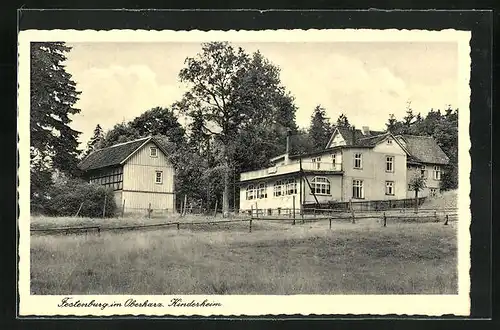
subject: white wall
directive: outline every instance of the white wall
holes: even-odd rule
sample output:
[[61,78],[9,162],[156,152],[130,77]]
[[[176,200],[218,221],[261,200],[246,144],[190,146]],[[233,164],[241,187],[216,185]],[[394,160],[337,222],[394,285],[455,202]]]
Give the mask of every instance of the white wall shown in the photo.
[[[140,208],[147,208],[151,202],[152,208],[167,209],[165,208],[173,209],[174,201],[174,168],[163,153],[158,148],[157,157],[150,157],[150,147],[156,145],[151,142],[144,146],[125,163],[123,177],[123,193],[122,197],[126,202],[125,207]],[[156,175],[156,171],[163,171],[163,182],[160,184],[155,182]]]

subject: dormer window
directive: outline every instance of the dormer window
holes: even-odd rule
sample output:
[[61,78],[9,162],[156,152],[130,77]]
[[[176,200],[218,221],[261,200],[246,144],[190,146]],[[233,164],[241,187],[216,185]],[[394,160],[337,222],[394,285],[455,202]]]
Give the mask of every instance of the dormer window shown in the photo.
[[390,139],[387,139],[387,144],[392,144],[393,140],[392,142],[392,139],[388,138]]
[[150,147],[150,157],[158,157],[158,151],[157,147]]

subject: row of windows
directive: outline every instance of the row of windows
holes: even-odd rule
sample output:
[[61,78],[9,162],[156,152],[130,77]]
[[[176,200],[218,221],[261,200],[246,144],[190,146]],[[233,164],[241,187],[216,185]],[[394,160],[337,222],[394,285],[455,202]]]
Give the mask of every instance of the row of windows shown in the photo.
[[123,174],[113,174],[115,175],[110,175],[98,177],[91,177],[90,182],[104,185],[114,183],[123,181]]
[[[100,184],[107,187],[111,187],[115,190],[119,190],[123,188],[123,172],[118,174],[114,174],[103,176],[92,176],[90,179],[90,183]],[[163,171],[155,171],[154,183],[159,184],[163,184]],[[115,173],[111,171],[107,173]]]
[[111,188],[114,190],[119,190],[123,188],[123,169],[119,167],[115,168],[109,169],[103,169],[95,171],[91,176],[89,182],[101,185]]
[[[314,162],[316,169],[321,169],[321,157],[316,157],[311,159],[313,164]],[[336,154],[332,154],[331,157],[333,165],[339,164],[341,163],[337,163]]]
[[[280,180],[275,183],[273,189],[273,194],[275,197],[287,195],[292,195],[297,193],[297,184],[295,179],[291,179],[289,180]],[[314,177],[311,183],[311,191],[318,195],[331,195],[331,184],[327,177]],[[247,187],[246,194],[246,198],[247,200],[267,198],[267,183],[261,183],[257,185],[252,184]],[[364,199],[364,184],[363,180],[352,180],[352,197],[358,199]],[[385,195],[395,195],[395,185],[394,181],[385,181]]]
[[[355,153],[353,157],[353,168],[356,169],[362,169],[363,167],[363,158],[361,153]],[[386,156],[385,159],[385,171],[388,172],[394,172],[394,156]]]
[[[276,181],[273,187],[273,196],[276,197],[288,195],[292,195],[297,194],[297,184],[295,179],[289,179],[287,180],[280,180]],[[250,184],[247,188],[246,193],[246,198],[247,200],[267,198],[267,183],[260,183],[257,185]]]
[[[441,174],[442,176],[441,168],[438,166],[433,166],[432,174],[432,178],[437,181],[441,180]],[[426,178],[428,177],[428,173],[427,168],[425,165],[423,165],[419,167],[421,176]],[[408,165],[407,168],[410,169],[415,168],[410,165]]]
[[[352,197],[358,199],[363,199],[364,197],[364,184],[363,180],[353,180],[352,189]],[[395,185],[394,181],[386,181],[385,184],[385,195],[391,196],[395,195]]]
[[[362,153],[355,153],[353,156],[353,169],[363,169],[363,158]],[[385,156],[385,171],[392,173],[395,171],[395,167],[394,163],[395,161],[394,156]],[[441,180],[441,171],[439,166],[434,166],[433,175],[433,180]],[[320,169],[321,157],[316,157],[312,159],[312,162],[317,164],[317,168]],[[421,172],[422,176],[427,176],[427,172],[425,164],[421,168]],[[332,154],[331,156],[333,164],[336,164],[336,154]],[[412,168],[409,164],[407,168]]]

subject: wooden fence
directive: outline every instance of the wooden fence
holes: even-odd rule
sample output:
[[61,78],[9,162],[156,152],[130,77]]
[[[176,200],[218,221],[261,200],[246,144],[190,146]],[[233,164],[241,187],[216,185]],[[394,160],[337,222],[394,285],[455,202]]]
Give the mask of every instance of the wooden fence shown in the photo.
[[261,221],[276,221],[284,223],[290,223],[295,226],[298,223],[325,221],[329,221],[329,227],[331,230],[333,221],[343,221],[350,222],[354,224],[359,220],[366,219],[375,219],[385,227],[390,223],[399,222],[442,222],[445,226],[451,221],[457,221],[458,216],[456,209],[440,210],[435,210],[428,209],[423,212],[415,214],[407,213],[400,214],[393,212],[383,212],[371,213],[367,212],[347,213],[333,213],[327,214],[318,212],[313,216],[306,217],[302,216],[284,217],[269,217],[265,215],[261,215],[257,212],[248,217],[238,219],[236,218],[226,220],[190,222],[183,222],[179,221],[162,223],[122,226],[99,226],[95,225],[89,226],[62,227],[54,228],[37,228],[31,229],[31,233],[52,234],[83,234],[96,233],[99,235],[104,231],[114,232],[115,231],[125,231],[142,230],[175,227],[178,231],[182,228],[188,228],[199,225],[216,225],[232,223],[248,223],[248,231],[252,233],[252,225]]
[[[408,199],[386,200],[355,201],[357,200],[345,202],[334,202],[320,203],[319,205],[315,203],[307,203],[303,205],[304,209],[307,210],[312,208],[316,208],[348,211],[352,209],[359,211],[380,211],[393,209],[400,208],[415,208],[416,204],[415,198],[406,198]],[[425,201],[427,197],[418,197],[418,206],[422,205]]]

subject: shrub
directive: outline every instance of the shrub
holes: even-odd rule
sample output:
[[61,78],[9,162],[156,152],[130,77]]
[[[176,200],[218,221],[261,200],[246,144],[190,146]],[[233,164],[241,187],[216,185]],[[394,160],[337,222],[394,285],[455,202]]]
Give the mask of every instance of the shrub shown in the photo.
[[50,197],[46,202],[44,210],[47,215],[56,216],[74,216],[82,204],[79,215],[86,217],[103,217],[104,200],[106,199],[106,204],[105,217],[113,217],[117,209],[113,191],[100,185],[88,183],[80,180],[73,179],[54,184],[53,188],[50,193]]

